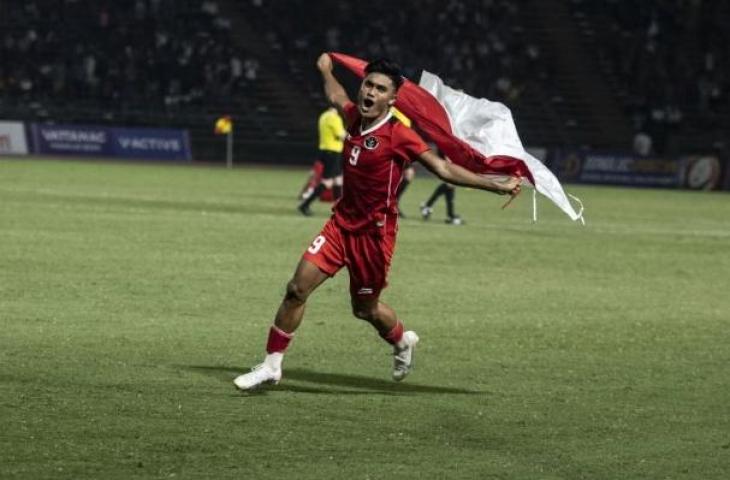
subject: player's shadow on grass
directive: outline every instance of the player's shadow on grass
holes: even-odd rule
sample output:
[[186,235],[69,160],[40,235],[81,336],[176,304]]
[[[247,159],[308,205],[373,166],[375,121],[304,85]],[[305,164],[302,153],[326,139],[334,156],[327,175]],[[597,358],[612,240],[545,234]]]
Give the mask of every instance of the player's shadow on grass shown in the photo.
[[[408,381],[401,383],[358,375],[318,372],[307,369],[293,368],[285,371],[284,378],[280,385],[268,387],[265,391],[284,391],[319,394],[354,395],[371,394],[383,395],[426,394],[451,394],[470,395],[483,394],[484,392],[458,388],[426,385],[418,384]],[[225,366],[184,366],[183,368],[215,377],[231,383],[234,377],[242,373],[241,369]],[[302,383],[313,384],[318,386],[304,385]]]

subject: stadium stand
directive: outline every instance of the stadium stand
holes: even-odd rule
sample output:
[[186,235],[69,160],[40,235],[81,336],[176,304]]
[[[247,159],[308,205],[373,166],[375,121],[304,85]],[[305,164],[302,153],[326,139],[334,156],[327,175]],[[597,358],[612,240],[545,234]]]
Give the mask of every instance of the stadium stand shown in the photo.
[[635,133],[643,132],[651,138],[657,154],[686,149],[727,148],[725,132],[730,131],[730,102],[727,95],[730,78],[730,30],[726,27],[730,21],[730,5],[726,2],[706,2],[695,0],[662,0],[649,2],[634,0],[608,1],[572,0],[571,7],[576,24],[580,27],[586,45],[597,53],[602,71],[615,99],[629,117]]
[[320,80],[312,64],[321,50],[341,51],[366,59],[389,57],[400,61],[408,77],[417,82],[422,68],[438,74],[449,84],[473,94],[503,101],[517,110],[517,122],[529,140],[538,143],[554,143],[563,136],[553,108],[545,99],[544,89],[550,78],[550,66],[539,46],[526,35],[521,13],[525,1],[464,0],[403,2],[395,6],[386,0],[375,0],[368,3],[294,0],[286,2],[268,2],[256,0],[239,0],[240,7],[246,17],[257,19],[254,27],[261,38],[266,39],[266,49],[274,53],[280,74],[289,76],[304,87],[309,98],[318,104],[322,103]]
[[730,7],[727,3],[686,0],[621,1],[567,0],[427,0],[397,3],[381,0],[367,2],[235,0],[31,0],[16,2],[0,1],[0,106],[4,117],[22,120],[189,128],[196,159],[223,160],[224,145],[211,134],[215,118],[223,113],[234,116],[237,149],[247,159],[310,164],[316,148],[314,122],[323,102],[314,62],[321,50],[335,50],[370,59],[384,55],[399,60],[410,79],[417,81],[422,68],[438,74],[449,84],[473,94],[505,102],[512,109],[525,144],[548,147],[581,146],[626,150],[637,133],[649,134],[657,151],[673,151],[723,143],[723,132],[730,130],[730,105],[727,98],[729,33]]
[[[30,120],[49,120],[78,123],[180,126],[190,128],[200,156],[207,157],[206,145],[214,118],[230,109],[249,111],[252,107],[248,102],[259,80],[259,62],[242,47],[233,48],[230,21],[221,15],[216,2],[196,0],[119,0],[112,2],[93,2],[85,0],[32,0],[22,3],[0,2],[0,20],[3,30],[0,52],[0,105],[6,117]],[[261,138],[275,122],[261,111],[256,122],[247,115],[238,118],[240,129]]]

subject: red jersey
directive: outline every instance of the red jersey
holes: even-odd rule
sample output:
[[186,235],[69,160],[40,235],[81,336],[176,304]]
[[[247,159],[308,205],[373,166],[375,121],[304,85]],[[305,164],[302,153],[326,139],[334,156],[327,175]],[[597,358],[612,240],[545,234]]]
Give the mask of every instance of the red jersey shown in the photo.
[[429,148],[417,133],[394,118],[390,112],[383,120],[361,132],[361,117],[355,104],[349,102],[344,109],[348,133],[344,143],[343,156],[343,193],[341,198],[333,208],[335,220],[340,227],[349,231],[357,231],[385,227],[387,232],[395,232],[398,210],[396,193],[402,179],[403,173],[410,163]]

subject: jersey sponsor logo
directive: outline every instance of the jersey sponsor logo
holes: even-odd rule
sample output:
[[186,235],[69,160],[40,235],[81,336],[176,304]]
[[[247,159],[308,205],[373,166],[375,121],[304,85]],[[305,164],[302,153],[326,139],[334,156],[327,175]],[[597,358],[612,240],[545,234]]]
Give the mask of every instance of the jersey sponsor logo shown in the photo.
[[377,148],[379,144],[377,137],[373,136],[368,136],[364,141],[364,146],[369,150],[373,150]]
[[373,289],[372,288],[364,287],[362,288],[360,288],[357,292],[358,295],[368,295],[373,293]]

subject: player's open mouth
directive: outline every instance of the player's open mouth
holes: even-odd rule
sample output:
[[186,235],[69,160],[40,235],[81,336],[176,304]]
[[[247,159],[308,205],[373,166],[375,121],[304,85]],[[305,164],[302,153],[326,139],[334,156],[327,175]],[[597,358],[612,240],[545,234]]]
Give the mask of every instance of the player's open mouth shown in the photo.
[[374,105],[374,101],[373,100],[368,98],[364,98],[362,101],[362,110],[366,112],[367,111]]

